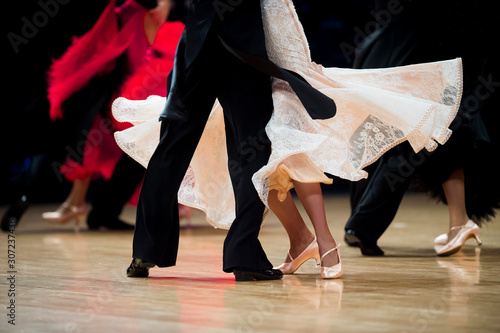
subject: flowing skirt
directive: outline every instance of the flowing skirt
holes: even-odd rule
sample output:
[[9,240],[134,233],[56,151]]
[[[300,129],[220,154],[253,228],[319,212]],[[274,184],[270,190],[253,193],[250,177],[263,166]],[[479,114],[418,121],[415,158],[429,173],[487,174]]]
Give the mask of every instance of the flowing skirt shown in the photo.
[[[287,83],[278,79],[273,79],[273,94],[274,112],[266,128],[266,133],[272,144],[272,152],[268,162],[252,178],[255,189],[266,206],[269,190],[278,189],[278,196],[282,201],[293,186],[292,181],[332,183],[327,174],[354,181],[368,177],[363,168],[377,160],[382,154],[398,144],[407,140],[416,152],[424,148],[431,151],[447,141],[451,134],[448,127],[456,115],[460,103],[462,91],[462,64],[460,59],[382,69],[357,69],[325,68],[311,61],[307,41],[291,0],[262,0],[261,4],[269,58],[278,65],[299,73],[314,87],[334,100],[337,106],[337,113],[334,118],[323,120],[312,120],[293,91]],[[234,199],[229,173],[225,139],[223,112],[220,104],[216,102],[179,191],[179,202],[204,211],[208,222],[219,228],[229,228],[235,216]],[[115,138],[119,146],[128,154],[146,167],[158,143],[160,127],[158,116],[163,109],[166,99],[158,96],[149,96],[146,100],[134,101],[123,98],[116,99],[112,108],[115,119],[134,124],[131,128],[115,133]],[[258,149],[258,140],[266,138],[249,138],[249,149]]]

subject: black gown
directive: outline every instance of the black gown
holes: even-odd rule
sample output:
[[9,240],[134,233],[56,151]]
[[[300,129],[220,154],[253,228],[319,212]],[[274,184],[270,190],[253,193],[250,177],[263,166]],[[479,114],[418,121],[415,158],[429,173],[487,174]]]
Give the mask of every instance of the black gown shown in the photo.
[[[407,188],[428,193],[442,202],[446,203],[441,184],[457,169],[465,169],[466,206],[469,216],[478,223],[489,220],[495,213],[500,201],[500,178],[495,171],[498,167],[496,157],[500,151],[498,147],[498,136],[493,128],[498,119],[499,95],[496,86],[500,78],[495,60],[498,56],[493,40],[498,31],[499,21],[494,15],[492,6],[483,1],[409,1],[401,1],[398,12],[390,16],[388,21],[382,22],[376,32],[366,38],[363,45],[359,48],[354,68],[376,68],[405,65],[461,57],[464,65],[464,89],[462,103],[457,117],[450,127],[454,131],[449,141],[432,153],[423,151],[416,155],[406,142],[386,153],[377,163],[368,167],[369,179],[352,184],[351,193],[352,213],[344,229],[352,229],[374,244],[391,223]],[[388,1],[382,0],[375,2],[375,11],[388,11]]]

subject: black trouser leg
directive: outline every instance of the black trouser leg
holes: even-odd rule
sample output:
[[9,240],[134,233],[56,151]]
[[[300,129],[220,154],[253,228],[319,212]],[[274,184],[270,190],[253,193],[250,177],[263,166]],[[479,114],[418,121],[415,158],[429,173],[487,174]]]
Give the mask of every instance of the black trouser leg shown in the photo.
[[265,127],[272,114],[272,101],[270,77],[244,64],[224,51],[225,71],[221,74],[224,81],[223,92],[217,95],[224,110],[224,115],[228,156],[228,165],[235,196],[236,215],[224,243],[223,270],[230,273],[236,267],[259,270],[271,269],[272,265],[267,258],[258,237],[265,207],[260,199],[251,179],[254,173],[267,163],[270,153],[270,142],[265,132]]
[[133,257],[154,263],[160,267],[165,267],[175,265],[177,254],[179,234],[179,223],[177,194],[181,183],[203,130],[210,111],[210,106],[205,114],[195,119],[184,122],[179,121],[167,120],[166,128],[159,144],[149,163],[146,173],[138,202],[136,222],[133,244]]
[[358,181],[354,181],[350,183],[350,196],[351,214],[353,214],[355,209],[358,205],[364,193],[365,193],[372,176],[372,174],[376,169],[380,160],[379,160],[365,168],[364,170],[368,172],[370,178],[366,179],[362,179]]
[[405,192],[409,185],[409,180],[408,175],[401,173],[400,165],[399,152],[390,152],[383,156],[374,172],[368,176],[368,184],[345,227],[346,231],[350,228],[370,242],[376,244],[377,241],[389,226],[396,214]]
[[[185,99],[187,115],[187,120],[174,120],[166,119],[162,121],[160,141],[148,165],[141,190],[138,203],[133,245],[133,257],[154,263],[160,267],[175,266],[177,256],[179,236],[178,191],[203,131],[216,98],[216,88],[218,84],[218,77],[214,72],[218,65],[213,62],[215,55],[208,49],[202,49],[197,61],[182,73],[185,85],[184,89],[189,89],[189,98]],[[175,62],[183,62],[183,54],[177,54]],[[179,43],[184,43],[184,36]]]

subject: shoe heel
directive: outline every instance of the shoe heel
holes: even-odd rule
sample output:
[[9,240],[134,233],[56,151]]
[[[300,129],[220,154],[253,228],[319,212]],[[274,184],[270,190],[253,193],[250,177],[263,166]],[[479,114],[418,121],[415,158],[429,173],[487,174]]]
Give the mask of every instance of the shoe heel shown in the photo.
[[481,246],[482,245],[482,241],[480,239],[478,234],[478,230],[475,230],[475,232],[473,234],[475,241],[476,239],[477,246]]
[[318,255],[314,257],[314,258],[316,262],[316,267],[321,267],[321,260],[318,252]]
[[316,237],[307,247],[304,251],[295,258],[291,257],[290,253],[286,256],[292,260],[290,262],[286,262],[275,268],[281,270],[285,274],[292,274],[303,264],[308,260],[312,258],[316,259],[316,265],[319,266],[321,265],[321,261],[319,256],[319,252]]

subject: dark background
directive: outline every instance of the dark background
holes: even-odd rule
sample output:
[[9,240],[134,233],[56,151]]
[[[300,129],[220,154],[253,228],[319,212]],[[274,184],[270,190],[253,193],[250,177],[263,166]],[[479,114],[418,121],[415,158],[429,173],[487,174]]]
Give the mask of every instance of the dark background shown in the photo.
[[[71,184],[61,178],[52,165],[54,156],[59,155],[64,137],[57,124],[50,120],[48,114],[49,105],[46,96],[46,72],[53,58],[59,57],[70,44],[72,36],[80,36],[91,28],[107,4],[106,0],[92,1],[81,1],[34,0],[30,1],[11,1],[4,4],[7,8],[4,12],[5,19],[3,44],[2,48],[4,56],[7,74],[2,94],[4,102],[0,127],[0,141],[2,145],[2,157],[0,165],[0,204],[6,204],[18,199],[26,190],[26,186],[36,189],[31,200],[38,202],[59,202],[64,200],[69,192]],[[295,0],[296,9],[309,41],[313,60],[325,66],[352,67],[353,56],[352,51],[367,31],[366,23],[374,20],[370,13],[372,0],[341,0],[331,1],[309,0]],[[16,34],[22,36],[27,22],[36,23],[35,30],[28,31],[31,35],[26,42],[19,45],[16,53],[9,36]],[[185,17],[184,0],[177,0],[169,20],[181,20]],[[348,192],[348,182],[343,180],[335,180],[333,186],[324,186],[326,192]],[[42,174],[41,180],[35,184],[29,183],[29,173],[33,168]],[[50,14],[43,7],[43,3],[50,7]],[[38,168],[29,167],[38,163]],[[92,185],[88,195],[92,196]]]

